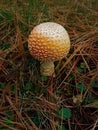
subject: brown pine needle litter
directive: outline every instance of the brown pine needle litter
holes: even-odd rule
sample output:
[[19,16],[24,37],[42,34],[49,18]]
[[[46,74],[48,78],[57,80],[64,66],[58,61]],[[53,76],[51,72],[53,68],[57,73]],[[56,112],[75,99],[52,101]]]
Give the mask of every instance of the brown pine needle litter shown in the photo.
[[[55,0],[51,1],[47,0],[1,0],[0,3],[0,130],[98,130],[98,0],[82,0],[78,1],[68,0]],[[60,61],[55,62],[55,77],[45,77],[40,75],[39,66],[39,62],[32,57],[29,53],[28,48],[28,37],[30,33],[34,26],[40,23],[50,21],[58,23],[65,27],[69,34],[71,41],[71,48],[69,54],[65,58]]]

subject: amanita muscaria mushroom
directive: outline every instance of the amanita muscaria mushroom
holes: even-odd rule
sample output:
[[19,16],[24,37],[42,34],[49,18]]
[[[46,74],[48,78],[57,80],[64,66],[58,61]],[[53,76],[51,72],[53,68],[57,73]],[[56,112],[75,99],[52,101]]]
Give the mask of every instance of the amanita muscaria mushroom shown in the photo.
[[56,61],[60,60],[65,57],[68,52],[69,52],[70,46],[70,39],[68,34],[64,27],[59,24],[52,22],[45,22],[43,23],[42,23],[34,27],[33,31],[32,29],[30,36],[29,34],[28,45],[28,46],[30,53],[33,57],[41,62],[40,69],[40,73],[45,76],[51,76],[54,72],[54,61]]

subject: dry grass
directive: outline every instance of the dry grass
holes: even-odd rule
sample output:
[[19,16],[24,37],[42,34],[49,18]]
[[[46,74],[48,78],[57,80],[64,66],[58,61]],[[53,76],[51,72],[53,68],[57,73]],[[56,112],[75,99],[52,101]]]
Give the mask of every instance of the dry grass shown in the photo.
[[[98,11],[97,7],[98,3],[97,0],[84,0],[76,1],[70,0],[52,1],[42,0],[34,2],[31,0],[22,2],[21,0],[15,1],[1,1],[0,8],[0,130],[67,130],[98,130]],[[39,71],[39,62],[32,58],[28,52],[27,43],[28,36],[33,27],[39,23],[45,21],[53,21],[59,23],[65,27],[68,31],[71,39],[71,49],[67,57],[62,60],[55,63],[56,69],[55,67],[56,74],[56,78],[50,77],[48,78],[40,76]],[[68,108],[71,112],[71,117],[67,119],[63,119],[59,114],[60,108]]]

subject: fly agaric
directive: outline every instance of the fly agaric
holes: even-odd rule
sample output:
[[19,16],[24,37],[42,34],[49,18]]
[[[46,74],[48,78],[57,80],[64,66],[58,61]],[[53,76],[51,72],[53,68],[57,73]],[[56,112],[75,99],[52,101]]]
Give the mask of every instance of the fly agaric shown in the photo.
[[40,69],[40,71],[41,75],[46,76],[51,76],[54,72],[54,61],[56,61],[60,60],[65,57],[68,52],[69,52],[70,46],[70,39],[68,34],[64,27],[57,23],[51,22],[46,22],[42,23],[34,27],[33,31],[32,29],[30,36],[29,34],[28,45],[28,46],[30,53],[33,57],[41,62]]

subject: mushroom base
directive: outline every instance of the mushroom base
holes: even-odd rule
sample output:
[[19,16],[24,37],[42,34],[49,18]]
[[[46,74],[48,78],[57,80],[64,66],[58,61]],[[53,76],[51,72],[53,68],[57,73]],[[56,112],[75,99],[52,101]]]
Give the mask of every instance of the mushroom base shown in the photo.
[[46,76],[52,76],[53,75],[54,77],[54,63],[52,62],[42,62],[40,66],[40,71],[41,75]]

